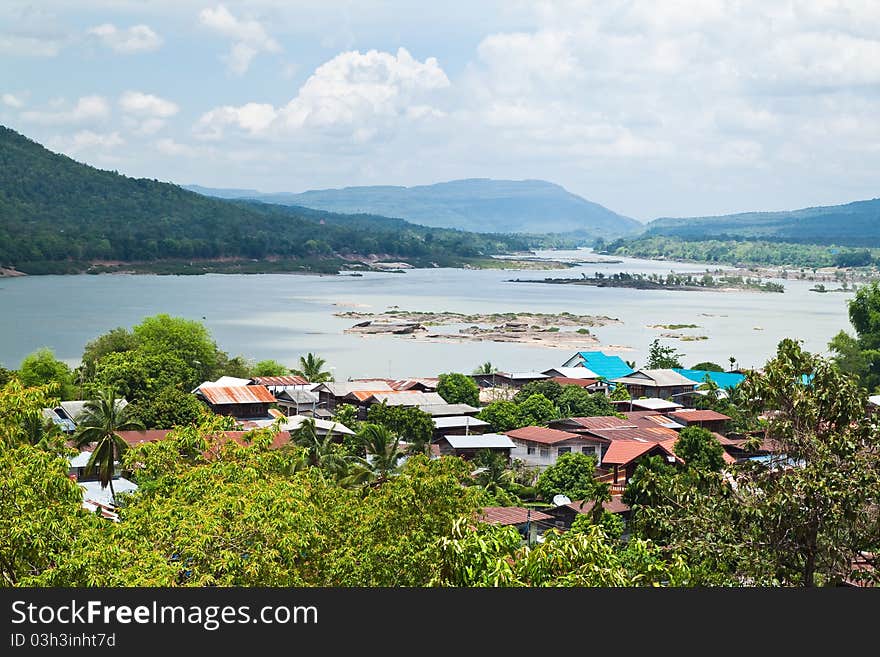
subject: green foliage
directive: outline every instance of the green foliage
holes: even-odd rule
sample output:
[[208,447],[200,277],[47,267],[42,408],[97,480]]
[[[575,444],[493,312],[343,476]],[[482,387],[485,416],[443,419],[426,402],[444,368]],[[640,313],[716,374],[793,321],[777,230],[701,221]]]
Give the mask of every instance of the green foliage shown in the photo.
[[639,469],[629,485],[624,500],[633,505],[634,525],[640,536],[651,535],[680,550],[701,582],[717,584],[777,584],[799,586],[834,585],[854,575],[851,559],[860,552],[877,550],[877,504],[880,494],[880,463],[877,458],[876,427],[867,415],[865,393],[830,361],[806,352],[793,340],[781,341],[775,357],[759,372],[753,372],[741,386],[743,398],[754,414],[766,414],[765,429],[775,461],[768,463],[745,462],[726,467],[731,479],[706,469],[688,469],[676,475]]
[[132,329],[138,345],[138,350],[148,355],[173,356],[195,371],[200,382],[209,378],[215,373],[218,362],[218,349],[207,328],[199,322],[171,316],[163,313],[146,318]]
[[479,388],[475,382],[469,376],[459,373],[448,373],[439,375],[439,382],[437,391],[448,404],[468,404],[474,407],[480,407],[479,396]]
[[349,473],[343,481],[344,485],[355,486],[374,485],[383,483],[399,475],[401,471],[401,465],[406,455],[399,447],[400,437],[394,434],[382,425],[367,423],[363,423],[357,434],[365,453],[365,458],[354,457],[352,466]]
[[717,438],[707,429],[697,426],[689,426],[682,430],[673,450],[677,456],[684,460],[687,467],[704,469],[716,472],[720,471],[724,464],[723,454],[724,450]]
[[559,417],[559,412],[555,405],[542,394],[533,394],[519,405],[520,419],[524,426],[546,426],[550,421]]
[[61,399],[77,399],[77,392],[73,382],[73,375],[69,366],[55,357],[53,352],[47,348],[42,348],[24,357],[18,371],[18,377],[23,385],[27,387],[34,387],[53,383],[57,384]]
[[[624,521],[619,515],[603,510],[599,519],[598,525],[609,539],[619,539],[623,534],[625,527]],[[592,527],[597,526],[595,522],[592,514],[579,514],[573,522],[570,531],[584,533],[590,532]]]
[[177,356],[171,353],[154,352],[150,353],[138,349],[131,351],[110,353],[97,362],[92,387],[102,388],[111,387],[128,400],[150,400],[166,388],[190,390],[201,382],[198,373]]
[[553,529],[546,533],[544,542],[534,546],[521,546],[520,536],[514,528],[482,525],[475,529],[468,529],[463,522],[455,526],[453,537],[441,539],[440,547],[442,555],[441,575],[436,583],[443,586],[497,587],[570,586],[683,586],[689,584],[690,572],[678,555],[668,556],[651,542],[634,539],[625,546],[605,534],[601,527],[593,527],[588,531],[570,531],[562,535]]
[[90,379],[94,377],[97,363],[106,356],[112,353],[133,351],[138,347],[138,341],[134,334],[124,328],[118,327],[87,343],[82,356],[82,365],[86,378]]
[[309,352],[306,356],[301,356],[299,360],[299,367],[291,370],[291,373],[304,378],[311,383],[319,383],[333,381],[332,373],[324,370],[326,363],[324,359]]
[[566,453],[559,456],[555,464],[544,469],[539,476],[536,485],[537,491],[544,500],[551,500],[556,495],[560,494],[568,496],[571,500],[579,500],[592,499],[597,491],[597,484],[594,479],[596,464],[595,457],[579,453]]
[[256,377],[286,376],[290,373],[290,369],[284,365],[274,360],[269,359],[257,362],[250,371],[251,376]]
[[856,376],[864,387],[871,391],[880,389],[880,286],[876,280],[867,285],[862,286],[848,304],[848,310],[850,321],[856,333],[856,338],[842,331],[831,340],[829,347],[834,354],[836,363],[843,372]]
[[498,371],[496,367],[489,361],[486,361],[474,370],[474,374],[492,374]]
[[495,431],[499,432],[503,432],[526,426],[523,422],[522,415],[519,405],[510,400],[497,400],[484,407],[477,415],[478,418],[488,422]]
[[210,412],[204,404],[191,394],[172,386],[167,386],[154,395],[141,397],[127,408],[132,418],[138,421],[148,429],[169,429],[179,426],[198,424],[202,416]]
[[563,390],[556,403],[561,417],[569,417],[612,416],[617,413],[607,397],[603,392],[591,393],[579,386],[571,385],[563,386]]
[[632,398],[626,386],[622,384],[615,384],[609,396],[609,401],[628,401]]
[[713,362],[706,361],[695,364],[691,369],[704,371],[719,372],[725,372],[724,368],[720,365]]
[[384,403],[374,404],[369,407],[367,414],[367,421],[371,423],[381,425],[388,429],[391,433],[410,445],[409,452],[414,453],[424,453],[430,444],[433,436],[434,425],[432,416],[416,407],[388,406]]
[[551,380],[539,380],[527,383],[521,388],[517,392],[513,399],[516,403],[521,404],[530,397],[536,394],[540,394],[551,401],[551,402],[556,405],[563,392],[563,388],[558,382]]
[[663,369],[682,368],[681,359],[682,354],[678,352],[674,347],[666,345],[661,345],[659,338],[655,338],[650,345],[649,352],[648,361],[646,365],[646,369]]

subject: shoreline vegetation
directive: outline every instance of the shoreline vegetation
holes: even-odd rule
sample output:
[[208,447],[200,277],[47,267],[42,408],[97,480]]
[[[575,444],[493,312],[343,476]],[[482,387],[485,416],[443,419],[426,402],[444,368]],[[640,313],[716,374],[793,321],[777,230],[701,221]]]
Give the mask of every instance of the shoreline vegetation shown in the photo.
[[[464,342],[507,342],[544,347],[569,349],[600,344],[598,339],[590,333],[590,327],[619,323],[619,319],[606,316],[576,315],[565,312],[557,314],[531,313],[512,313],[468,314],[449,312],[429,312],[390,310],[383,313],[348,311],[333,313],[336,317],[362,320],[343,332],[368,336],[396,336],[423,341],[459,343]],[[432,331],[430,327],[446,327],[466,325],[451,333]],[[561,330],[562,326],[571,330]]]
[[759,278],[745,277],[738,275],[714,275],[707,273],[699,277],[689,274],[633,274],[622,272],[609,275],[598,273],[591,277],[582,274],[582,278],[512,279],[507,282],[556,284],[627,288],[644,290],[711,291],[745,290],[761,292],[784,293],[784,284],[764,280]]

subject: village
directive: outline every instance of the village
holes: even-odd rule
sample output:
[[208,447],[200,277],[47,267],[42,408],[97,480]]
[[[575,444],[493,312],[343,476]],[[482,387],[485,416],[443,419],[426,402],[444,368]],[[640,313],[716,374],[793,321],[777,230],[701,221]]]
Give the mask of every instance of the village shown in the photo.
[[[201,384],[190,393],[214,414],[228,418],[235,428],[225,431],[226,438],[246,445],[249,430],[268,429],[275,431],[272,448],[288,446],[304,425],[321,438],[340,442],[357,433],[344,422],[365,421],[372,407],[414,409],[429,416],[434,428],[426,452],[434,459],[452,455],[476,463],[490,455],[523,474],[532,487],[540,473],[572,454],[590,455],[595,461],[594,478],[608,493],[601,510],[618,516],[625,525],[630,509],[621,498],[641,459],[658,456],[672,466],[685,464],[675,448],[682,431],[694,426],[707,430],[723,448],[723,462],[775,459],[773,444],[765,440],[747,451],[744,445],[752,436],[731,430],[731,417],[706,407],[706,399],[723,399],[745,380],[745,373],[677,368],[633,370],[622,358],[597,351],[579,351],[560,364],[541,371],[514,372],[488,371],[467,375],[450,375],[473,383],[478,393],[474,404],[440,395],[442,377],[399,379],[369,378],[315,383],[295,375],[243,378],[224,376]],[[525,543],[540,542],[547,529],[568,530],[577,517],[594,513],[597,502],[556,495],[551,499],[536,499],[533,493],[528,504],[483,507],[480,522],[517,527]],[[519,425],[527,420],[486,421],[493,406],[510,404],[517,395],[532,390],[571,392],[575,398],[601,400],[602,414],[544,418],[542,422]],[[109,487],[102,484],[97,469],[90,473],[87,467],[95,445],[87,445],[69,459],[69,476],[83,488],[83,508],[118,522],[117,503],[138,487],[117,466]],[[87,401],[63,401],[42,413],[72,437]],[[165,440],[173,429],[117,431],[128,447]],[[407,454],[407,435],[401,435],[396,446]],[[128,404],[123,397],[114,401],[121,410]],[[474,476],[486,469],[475,467]]]

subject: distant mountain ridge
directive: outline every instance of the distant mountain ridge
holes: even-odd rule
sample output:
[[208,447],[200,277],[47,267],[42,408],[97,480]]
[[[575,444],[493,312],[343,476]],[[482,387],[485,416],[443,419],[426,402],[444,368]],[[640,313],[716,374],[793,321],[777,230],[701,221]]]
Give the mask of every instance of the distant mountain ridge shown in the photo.
[[732,239],[765,240],[773,241],[830,245],[875,247],[880,245],[880,197],[840,205],[812,207],[789,211],[740,213],[731,215],[679,218],[658,218],[646,225],[644,236],[661,235],[689,240]]
[[636,233],[643,227],[641,223],[574,194],[553,183],[541,180],[502,180],[474,178],[411,187],[393,186],[368,186],[315,190],[298,193],[252,193],[244,189],[239,196],[231,196],[236,190],[211,189],[193,185],[183,187],[199,193],[226,198],[247,198],[269,203],[300,206],[340,213],[367,213],[400,218],[421,225],[490,233],[578,233],[593,237],[613,238]]

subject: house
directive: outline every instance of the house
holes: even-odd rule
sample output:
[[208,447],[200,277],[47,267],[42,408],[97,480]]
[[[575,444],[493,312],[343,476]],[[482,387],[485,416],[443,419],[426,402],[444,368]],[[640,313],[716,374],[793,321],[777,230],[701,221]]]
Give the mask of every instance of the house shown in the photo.
[[[70,400],[61,402],[53,408],[44,408],[41,412],[44,417],[53,421],[65,434],[71,434],[75,432],[78,421],[80,417],[83,413],[88,400]],[[128,404],[127,400],[123,398],[116,398],[115,405],[120,409],[125,408]]]
[[540,372],[530,371],[532,372],[497,372],[489,374],[476,374],[470,375],[480,388],[511,388],[518,389],[531,382],[549,379],[547,375]]
[[[560,529],[566,530],[570,529],[575,519],[581,515],[588,515],[593,512],[594,501],[578,500],[543,510],[548,514],[553,517],[555,525]],[[630,507],[623,503],[620,495],[613,495],[611,501],[602,503],[603,510],[621,516],[626,522],[630,515]]]
[[433,418],[434,428],[434,439],[437,440],[444,435],[460,435],[483,434],[490,430],[491,426],[488,422],[466,415],[459,416],[442,416]]
[[304,377],[293,375],[286,375],[282,376],[275,376],[255,377],[250,380],[250,384],[265,386],[271,392],[277,396],[278,393],[294,388],[301,388],[305,387],[310,388],[315,387],[316,384],[311,384]]
[[270,406],[276,402],[275,396],[266,388],[260,385],[226,386],[204,384],[194,391],[195,396],[208,405],[215,414],[231,416],[240,419],[253,419],[271,417],[269,413]]
[[[100,509],[101,515],[105,518],[118,522],[119,518],[115,511],[116,507],[112,500],[110,487],[102,488],[100,481],[85,481],[77,483],[83,491],[83,500],[82,507],[86,510],[93,513]],[[117,498],[123,494],[136,492],[139,488],[136,484],[122,477],[116,476],[113,480],[113,491]]]
[[636,469],[638,460],[643,457],[650,456],[660,456],[670,463],[682,463],[681,459],[674,454],[673,447],[675,439],[659,442],[621,439],[612,441],[609,445],[603,457],[603,468],[610,471],[605,480],[612,486],[612,493],[622,493],[626,485],[632,477]]
[[551,378],[559,377],[563,378],[580,379],[598,379],[602,377],[588,368],[583,366],[573,367],[567,367],[561,366],[542,371],[542,373]]
[[379,382],[389,385],[391,389],[399,391],[410,390],[425,392],[436,392],[439,385],[439,377],[424,377],[422,378],[392,379],[353,379],[352,382]]
[[563,368],[583,367],[590,371],[590,378],[597,378],[609,381],[632,374],[633,369],[627,365],[625,361],[618,356],[612,356],[599,351],[580,351],[562,364]]
[[274,391],[277,405],[286,415],[296,415],[300,414],[315,415],[319,405],[319,394],[308,389],[311,386],[304,386],[298,385],[281,388]]
[[481,409],[465,404],[449,404],[445,403],[420,405],[419,409],[433,417],[444,417],[465,415],[469,416],[473,416],[480,412]]
[[287,421],[280,426],[286,432],[296,432],[306,420],[314,420],[317,435],[322,437],[330,434],[335,437],[350,436],[354,436],[355,432],[348,427],[339,422],[300,415],[295,415],[287,418]]
[[511,451],[515,446],[511,439],[503,434],[490,433],[478,435],[444,435],[437,442],[439,453],[444,456],[451,455],[469,459],[473,458],[478,452],[485,450],[500,453],[509,459]]
[[711,431],[716,432],[724,433],[727,424],[731,419],[730,417],[712,410],[683,409],[666,413],[666,416],[678,423],[688,426],[699,426]]
[[645,398],[615,401],[612,402],[616,409],[623,412],[644,411],[662,413],[679,410],[685,408],[682,404],[664,399],[653,397],[645,397]]
[[392,387],[386,382],[382,381],[367,381],[355,382],[331,382],[321,383],[312,390],[319,394],[319,405],[331,412],[335,410],[338,405],[345,403],[351,403],[344,400],[352,393],[356,391],[366,391],[377,392],[384,391],[389,392],[393,391]]
[[699,370],[680,368],[673,368],[674,371],[700,384],[705,383],[707,377],[722,390],[727,390],[735,388],[745,380],[745,375],[737,372],[718,372],[703,370]]
[[545,427],[530,426],[505,432],[506,436],[512,440],[515,446],[510,453],[511,458],[518,459],[531,466],[547,467],[555,464],[559,456],[568,453],[581,453],[593,456],[600,460],[602,450],[602,440],[594,437]]
[[368,408],[374,404],[385,404],[389,406],[422,407],[420,406],[446,405],[445,401],[437,392],[422,392],[418,390],[405,390],[401,391],[389,390],[374,391],[370,390],[355,390],[341,398],[341,402],[350,404],[358,408],[358,419],[366,421]]
[[526,542],[530,544],[537,542],[546,529],[551,528],[554,518],[548,514],[538,510],[520,507],[483,507],[477,515],[478,522],[495,525],[515,527]]
[[629,422],[638,427],[650,427],[659,426],[670,429],[678,430],[683,429],[685,425],[679,423],[662,414],[658,411],[641,410],[637,411],[626,411],[621,413]]
[[613,383],[625,385],[632,399],[643,397],[666,399],[675,395],[692,391],[699,385],[694,381],[670,369],[643,369],[624,376],[613,379]]

